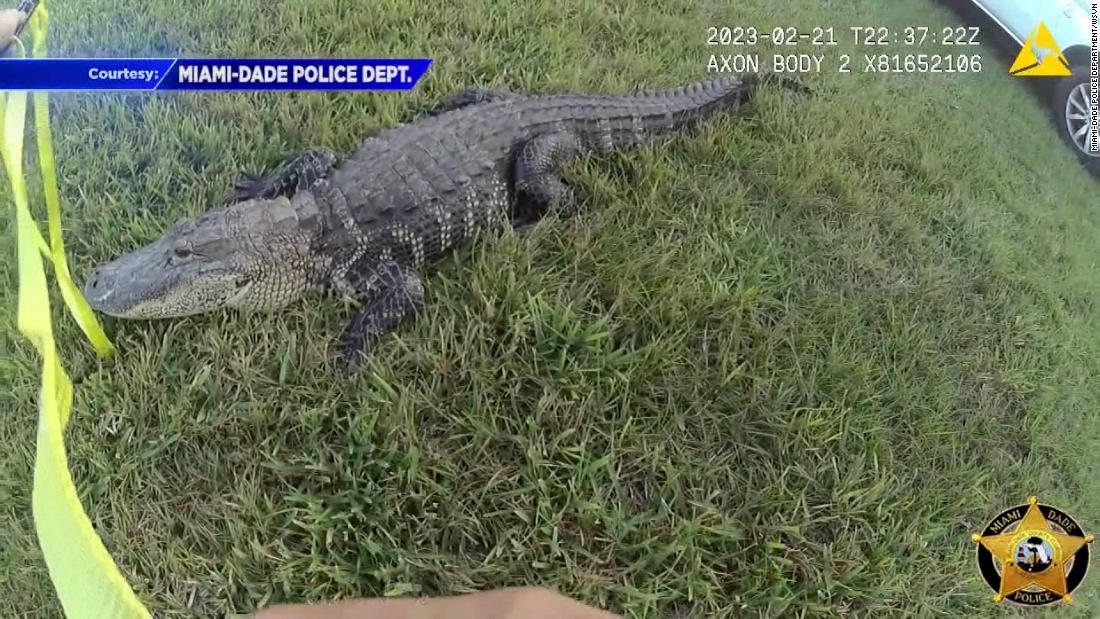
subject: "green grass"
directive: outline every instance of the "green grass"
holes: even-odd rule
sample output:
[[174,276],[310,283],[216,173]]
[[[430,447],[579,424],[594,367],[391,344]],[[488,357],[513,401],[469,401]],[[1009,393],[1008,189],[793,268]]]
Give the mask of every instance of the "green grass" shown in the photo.
[[[120,356],[99,362],[55,299],[55,319],[77,388],[69,452],[83,503],[129,581],[158,617],[222,616],[277,602],[388,594],[438,594],[515,584],[545,585],[634,617],[1004,616],[976,576],[970,535],[1001,509],[1036,493],[1100,531],[1098,364],[1097,186],[1059,142],[1043,108],[988,45],[981,74],[920,76],[820,75],[808,80],[822,92],[813,100],[765,91],[752,113],[722,118],[666,146],[577,163],[572,176],[593,206],[575,221],[546,220],[527,236],[506,235],[457,256],[428,279],[429,307],[417,324],[386,340],[365,372],[350,382],[334,381],[324,370],[325,353],[348,315],[338,299],[303,303],[280,315],[219,314],[169,322],[107,322]],[[664,0],[516,2],[344,2],[196,2],[85,0],[51,3],[54,55],[429,56],[436,63],[413,93],[171,94],[61,94],[51,97],[70,258],[75,274],[157,236],[169,223],[220,201],[240,171],[265,169],[313,144],[350,152],[363,138],[470,84],[535,91],[580,89],[607,92],[678,85],[706,76],[705,28],[713,24],[773,26],[948,25],[959,18],[928,2],[789,2],[688,3],[675,10]],[[37,357],[16,331],[14,249],[7,250],[1,272],[0,392],[0,617],[61,616],[34,536],[30,514]],[[1068,616],[1097,616],[1100,576],[1092,575]],[[4,210],[0,238],[13,239],[11,219]]]

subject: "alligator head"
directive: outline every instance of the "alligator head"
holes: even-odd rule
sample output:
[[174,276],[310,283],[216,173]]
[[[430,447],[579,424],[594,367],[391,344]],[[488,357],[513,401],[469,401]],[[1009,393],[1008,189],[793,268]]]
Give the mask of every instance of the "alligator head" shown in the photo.
[[196,218],[180,220],[159,239],[94,270],[88,277],[83,289],[84,295],[93,309],[115,317],[142,319],[169,318],[198,314],[228,307],[252,310],[273,309],[284,306],[300,297],[311,281],[309,253],[310,237],[287,197],[271,200],[250,200],[207,212]]

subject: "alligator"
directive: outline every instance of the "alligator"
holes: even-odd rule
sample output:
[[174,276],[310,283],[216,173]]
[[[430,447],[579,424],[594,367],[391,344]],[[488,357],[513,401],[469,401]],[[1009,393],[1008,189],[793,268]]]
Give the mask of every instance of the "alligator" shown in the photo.
[[564,167],[577,156],[654,143],[696,124],[716,111],[743,106],[763,83],[772,82],[804,94],[811,91],[797,81],[769,74],[750,74],[697,82],[680,88],[642,91],[626,95],[582,94],[529,94],[478,88],[465,89],[414,122],[380,131],[342,162],[328,147],[311,148],[264,175],[243,175],[225,203],[192,219],[180,219],[155,241],[91,271],[82,291],[94,310],[119,318],[148,319],[179,317],[221,309],[274,310],[286,306],[312,291],[328,291],[346,295],[360,303],[334,352],[337,365],[352,372],[361,365],[380,338],[417,314],[426,297],[420,271],[481,233],[528,224],[551,212],[567,218],[583,203],[564,176]]

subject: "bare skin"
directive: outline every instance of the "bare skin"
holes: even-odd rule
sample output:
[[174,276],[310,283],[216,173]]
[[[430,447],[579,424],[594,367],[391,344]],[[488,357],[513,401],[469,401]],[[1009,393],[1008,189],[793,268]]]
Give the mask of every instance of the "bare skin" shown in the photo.
[[21,23],[26,19],[26,15],[15,9],[7,9],[0,11],[0,50],[5,50],[12,41],[15,33]]
[[361,599],[313,605],[282,605],[263,610],[254,615],[253,619],[622,619],[619,615],[584,605],[567,597],[544,588],[526,587],[500,589],[450,597],[387,599]]

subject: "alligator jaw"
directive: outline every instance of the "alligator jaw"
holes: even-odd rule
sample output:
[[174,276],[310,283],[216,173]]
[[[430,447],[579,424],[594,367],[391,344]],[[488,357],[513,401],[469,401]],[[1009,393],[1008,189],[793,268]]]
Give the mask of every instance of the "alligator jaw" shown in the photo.
[[206,313],[225,308],[235,308],[252,311],[274,309],[288,305],[310,289],[313,279],[314,261],[310,260],[310,231],[301,226],[294,206],[285,198],[271,200],[249,200],[207,212],[196,218],[180,220],[158,239],[94,270],[84,284],[83,292],[92,308],[107,315],[131,319],[173,318]]
[[111,316],[126,318],[148,318],[181,316],[186,314],[162,311],[148,305],[149,301],[159,299],[176,284],[180,274],[170,267],[163,241],[157,241],[99,267],[90,273],[83,287],[83,293],[92,309]]
[[227,306],[248,282],[238,267],[242,260],[239,249],[243,245],[224,223],[222,211],[213,211],[195,220],[182,220],[173,226],[160,238],[97,268],[89,274],[82,291],[93,309],[111,316],[132,319],[172,318],[204,313]]

